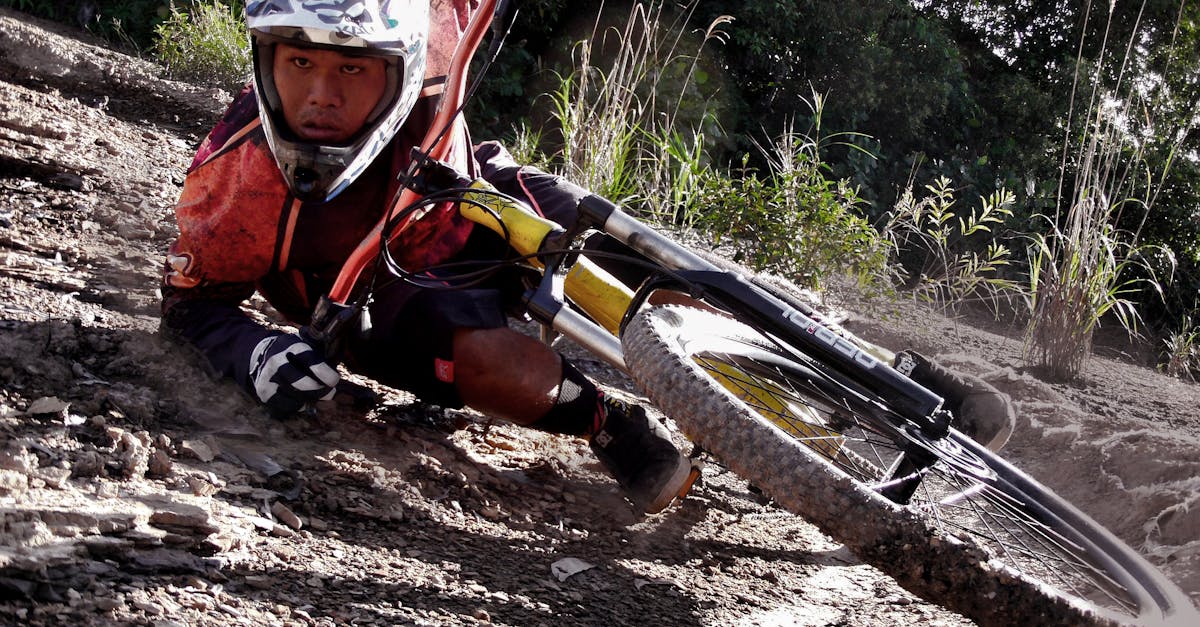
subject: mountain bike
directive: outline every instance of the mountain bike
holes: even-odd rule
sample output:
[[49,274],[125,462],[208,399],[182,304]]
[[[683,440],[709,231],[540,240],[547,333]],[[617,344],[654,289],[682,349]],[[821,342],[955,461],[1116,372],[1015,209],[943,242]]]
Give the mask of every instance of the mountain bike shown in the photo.
[[[383,271],[413,277],[391,259],[386,242],[410,219],[434,203],[456,202],[459,213],[503,237],[516,253],[506,264],[520,266],[534,278],[525,297],[528,314],[551,334],[561,334],[629,375],[644,393],[691,441],[788,510],[806,519],[915,593],[985,624],[1200,624],[1200,615],[1183,592],[1127,545],[1028,475],[956,430],[940,396],[912,381],[872,354],[871,347],[783,290],[751,276],[719,268],[595,194],[582,199],[578,222],[568,230],[541,218],[518,201],[437,161],[448,129],[459,122],[467,51],[448,83],[444,127],[419,148],[395,206],[345,266],[331,293],[323,298],[306,333],[318,341],[333,339],[364,302],[360,281]],[[601,266],[613,254],[590,250],[579,243],[597,231],[611,236],[635,253],[623,261],[639,266],[647,278],[638,285],[624,285]],[[653,294],[677,293],[693,305],[650,305]],[[468,31],[472,53],[482,35],[474,20]],[[486,0],[479,10],[489,19],[494,7]],[[489,269],[462,277],[471,282]]]

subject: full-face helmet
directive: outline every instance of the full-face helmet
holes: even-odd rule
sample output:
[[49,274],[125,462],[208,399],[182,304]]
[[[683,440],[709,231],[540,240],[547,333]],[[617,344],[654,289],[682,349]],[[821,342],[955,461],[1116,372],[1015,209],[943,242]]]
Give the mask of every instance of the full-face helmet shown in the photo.
[[[249,0],[246,4],[246,18],[251,38],[255,89],[263,128],[270,148],[291,192],[302,200],[328,200],[354,181],[389,143],[410,114],[419,94],[425,76],[429,18],[429,0]],[[275,44],[282,42],[297,46],[330,49],[344,54],[377,56],[387,61],[387,84],[382,97],[358,134],[341,144],[324,144],[300,140],[287,126],[273,75]]]

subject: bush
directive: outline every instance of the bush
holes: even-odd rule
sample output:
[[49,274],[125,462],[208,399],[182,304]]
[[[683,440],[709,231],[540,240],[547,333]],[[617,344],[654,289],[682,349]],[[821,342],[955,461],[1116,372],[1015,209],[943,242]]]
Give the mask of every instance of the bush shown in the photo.
[[804,287],[820,288],[834,275],[847,274],[855,276],[861,284],[868,284],[884,274],[887,258],[884,242],[859,211],[863,202],[846,180],[833,180],[826,175],[827,166],[820,160],[816,144],[803,135],[785,134],[773,147],[772,171],[764,176],[745,168],[732,177],[709,172],[704,178],[697,204],[704,208],[694,225],[712,234],[714,242],[732,247],[735,260],[757,270],[779,274]]
[[211,4],[198,2],[188,10],[179,10],[173,6],[167,19],[155,28],[157,39],[154,50],[156,57],[166,68],[171,77],[182,80],[212,84],[236,92],[246,83],[250,75],[250,54],[248,38],[239,6],[215,2]]

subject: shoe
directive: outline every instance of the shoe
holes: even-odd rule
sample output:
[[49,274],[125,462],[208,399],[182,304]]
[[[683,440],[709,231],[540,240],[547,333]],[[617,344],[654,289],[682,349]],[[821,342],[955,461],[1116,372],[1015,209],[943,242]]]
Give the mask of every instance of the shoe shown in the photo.
[[1015,427],[1015,414],[1009,397],[990,384],[975,376],[958,374],[943,367],[914,351],[907,350],[897,353],[893,367],[913,380],[943,397],[945,406],[954,416],[952,426],[991,451],[998,452],[1007,442]]
[[671,441],[667,429],[659,422],[648,417],[641,406],[628,404],[604,395],[601,402],[602,421],[599,428],[591,435],[590,446],[596,456],[619,483],[634,506],[647,514],[654,514],[663,510],[677,498],[683,498],[699,474],[699,469],[693,467],[691,460],[682,454]]

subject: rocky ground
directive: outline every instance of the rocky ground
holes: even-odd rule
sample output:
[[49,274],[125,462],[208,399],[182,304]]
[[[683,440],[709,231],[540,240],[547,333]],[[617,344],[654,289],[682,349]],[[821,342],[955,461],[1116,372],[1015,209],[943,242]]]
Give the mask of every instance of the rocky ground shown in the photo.
[[[369,411],[331,402],[315,419],[273,422],[230,385],[208,379],[191,355],[159,340],[156,289],[163,252],[175,232],[170,212],[192,152],[230,96],[222,92],[163,80],[156,66],[106,50],[83,35],[0,10],[0,622],[24,624],[537,624],[960,625],[970,621],[913,596],[800,519],[779,510],[715,464],[687,502],[659,517],[636,517],[580,441],[529,432],[473,414],[425,406],[395,390],[385,390],[386,404]],[[1021,419],[1008,455],[1148,555],[1196,600],[1200,600],[1200,470],[1197,386],[1165,378],[1119,354],[1094,357],[1084,378],[1073,385],[1048,384],[1023,369],[1018,341],[900,305],[862,306],[855,322],[863,334],[892,346],[911,345],[995,383],[1014,397]],[[626,378],[579,354],[577,361],[615,394],[638,398]],[[269,307],[250,305],[266,322],[274,319]]]

